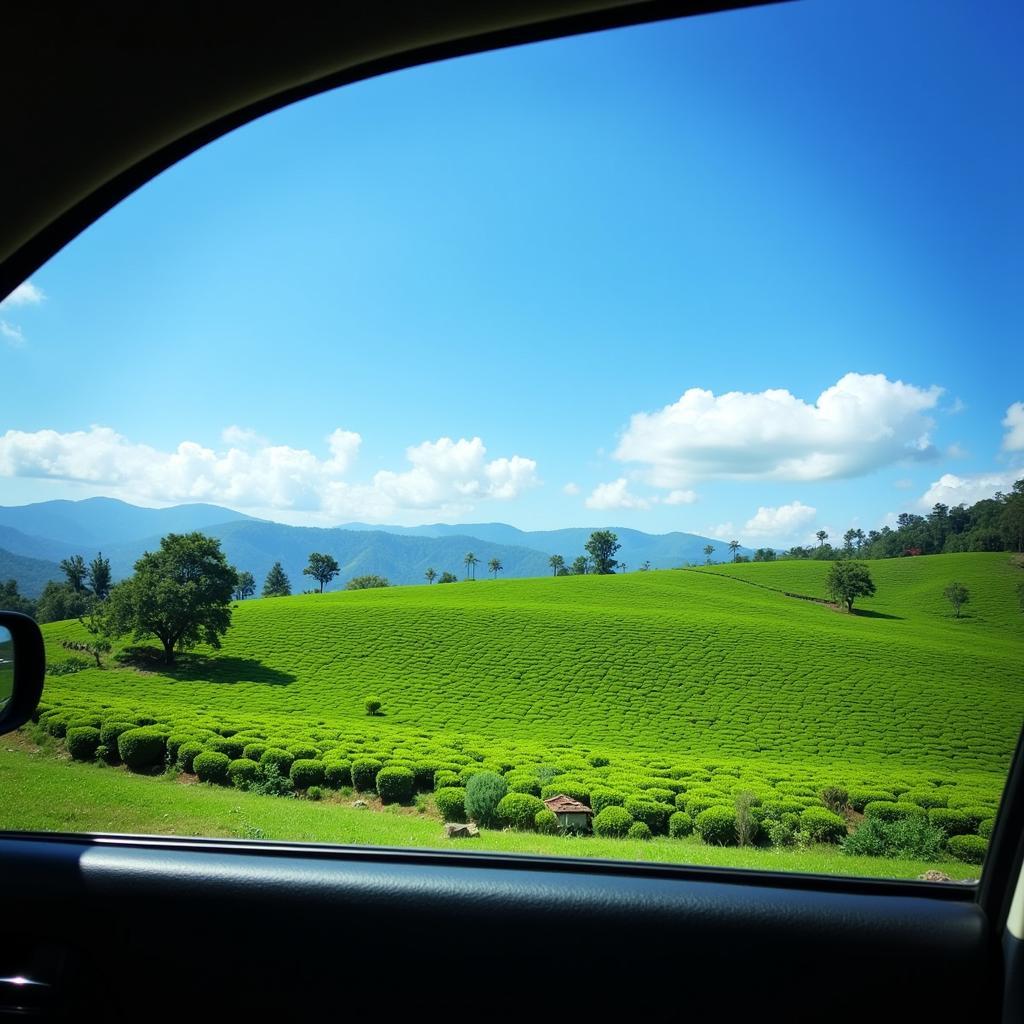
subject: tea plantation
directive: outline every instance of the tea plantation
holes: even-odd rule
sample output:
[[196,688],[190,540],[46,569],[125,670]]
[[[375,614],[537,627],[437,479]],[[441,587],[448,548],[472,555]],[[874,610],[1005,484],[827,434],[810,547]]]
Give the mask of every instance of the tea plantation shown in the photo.
[[[39,722],[50,735],[83,737],[77,756],[118,761],[119,734],[134,724],[150,733],[154,769],[183,748],[194,758],[209,750],[232,760],[258,761],[270,747],[286,752],[280,766],[287,774],[293,760],[317,762],[299,782],[374,787],[381,766],[407,768],[417,790],[461,789],[473,774],[486,769],[504,776],[513,791],[536,795],[564,792],[600,807],[619,804],[663,834],[677,809],[693,822],[708,808],[729,806],[740,791],[796,816],[819,806],[823,787],[844,787],[856,812],[873,802],[898,803],[913,813],[968,807],[971,833],[993,815],[1024,715],[1023,622],[1014,591],[1024,572],[1005,554],[959,554],[870,562],[878,593],[849,615],[786,593],[823,599],[827,563],[786,561],[598,577],[582,576],[381,589],[241,602],[221,652],[200,651],[170,671],[139,660],[49,677]],[[44,626],[51,662],[68,660],[60,640],[86,637],[79,622]],[[941,591],[954,578],[970,587],[971,603],[956,621]],[[384,704],[382,716],[367,717],[364,702],[372,693]]]

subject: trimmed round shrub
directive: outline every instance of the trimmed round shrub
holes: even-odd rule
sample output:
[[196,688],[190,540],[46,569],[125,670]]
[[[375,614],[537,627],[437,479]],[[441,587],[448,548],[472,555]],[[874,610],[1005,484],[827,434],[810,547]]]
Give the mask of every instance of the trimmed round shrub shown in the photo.
[[450,769],[439,769],[434,773],[433,784],[433,788],[435,792],[443,788],[461,788],[461,779],[459,773]]
[[812,842],[821,843],[838,843],[847,836],[846,822],[843,817],[823,807],[811,807],[804,810],[800,816],[800,830],[805,833]]
[[288,776],[294,759],[292,755],[287,751],[278,747],[268,747],[261,755],[258,763],[262,765],[274,765],[281,776]]
[[928,817],[930,822],[941,830],[948,837],[959,835],[972,834],[975,830],[975,822],[971,816],[959,809],[952,809],[944,807],[939,807],[928,810]]
[[381,769],[376,776],[376,789],[383,803],[405,803],[411,800],[415,787],[415,774],[410,768],[399,766],[388,766]]
[[463,787],[467,786],[471,778],[476,775],[481,773],[486,770],[480,765],[476,763],[472,763],[464,766],[459,772],[459,784]]
[[317,786],[310,786],[306,792],[307,799],[315,801],[321,800],[323,795],[321,787]]
[[258,776],[259,767],[257,762],[248,758],[240,758],[229,761],[228,770],[228,778],[235,787],[242,789],[247,789]]
[[228,772],[231,761],[229,757],[225,754],[207,749],[197,755],[193,761],[193,768],[200,781],[220,785],[226,785],[228,781]]
[[598,768],[605,767],[610,764],[610,760],[608,756],[600,754],[593,754],[588,759],[589,764],[593,767]]
[[434,776],[436,769],[435,765],[420,762],[413,765],[411,769],[414,776],[414,787],[417,793],[428,793],[434,791]]
[[538,811],[534,818],[534,827],[538,833],[551,835],[557,833],[559,829],[556,813],[545,807]]
[[643,787],[640,794],[645,799],[651,800],[655,802],[669,804],[674,806],[676,793],[674,791],[662,788],[654,787]]
[[67,727],[70,731],[71,728],[89,727],[99,729],[101,725],[101,718],[98,716],[93,716],[85,714],[75,713],[68,718]]
[[65,738],[67,749],[73,759],[81,761],[91,761],[95,759],[97,750],[100,744],[100,729],[89,726],[80,726],[68,728]]
[[978,835],[987,840],[990,838],[995,824],[995,818],[987,818],[978,825]]
[[466,818],[465,799],[465,789],[457,787],[444,787],[435,791],[434,797],[437,808],[446,822],[465,822]]
[[295,761],[290,765],[289,776],[296,789],[307,789],[311,786],[322,786],[325,780],[325,767],[323,762],[313,759],[300,759]]
[[246,744],[243,749],[243,757],[258,763],[264,752],[268,749],[268,745],[264,742],[260,741],[254,741]]
[[194,758],[199,754],[203,752],[205,748],[201,742],[196,740],[189,740],[181,745],[178,750],[177,757],[177,765],[180,771],[187,773],[192,773],[194,769]]
[[159,765],[164,762],[166,750],[166,738],[164,734],[149,727],[129,729],[119,735],[117,741],[118,752],[122,761],[133,771],[139,771]]
[[627,834],[634,820],[628,811],[623,807],[615,805],[609,805],[594,817],[592,825],[595,834],[604,838],[621,838]]
[[635,820],[644,822],[653,834],[667,834],[668,821],[675,809],[672,805],[645,799],[641,797],[630,796],[625,799],[623,805],[625,809]]
[[503,777],[493,772],[483,771],[471,777],[466,787],[465,809],[468,816],[481,827],[495,827],[498,823],[497,807],[507,792],[507,785]]
[[376,696],[369,696],[365,698],[364,705],[366,714],[372,716],[376,716],[380,711],[382,707],[382,702],[380,698]]
[[352,785],[351,763],[345,760],[325,763],[325,785],[332,789],[338,789]]
[[976,830],[982,821],[995,817],[995,810],[988,807],[965,806],[956,809],[967,816],[972,824],[972,831]]
[[958,835],[948,838],[946,845],[947,849],[952,856],[961,861],[972,864],[980,864],[984,861],[988,846],[988,840],[976,835]]
[[536,815],[543,810],[547,810],[543,802],[538,797],[528,793],[516,792],[505,795],[498,804],[496,810],[497,815],[501,823],[518,830],[529,830],[534,827]]
[[320,750],[316,747],[309,744],[299,743],[294,744],[289,744],[286,749],[290,752],[295,760],[318,760],[321,756]]
[[697,795],[688,795],[681,805],[677,804],[688,813],[695,820],[703,812],[713,807],[724,806],[728,798],[722,795],[695,794]]
[[245,743],[236,739],[220,736],[216,736],[207,741],[206,748],[209,750],[224,754],[230,759],[242,759]]
[[649,840],[653,838],[653,833],[646,823],[641,821],[635,821],[629,828],[627,834],[627,838],[634,840]]
[[608,789],[593,789],[591,796],[592,801],[590,805],[595,814],[598,814],[607,807],[612,806],[622,806],[626,797],[622,793]]
[[826,808],[834,813],[839,814],[849,805],[849,794],[847,789],[840,785],[831,785],[826,787],[821,791],[820,796],[822,802]]
[[689,814],[683,811],[677,811],[669,817],[669,835],[674,838],[679,838],[687,836],[691,834],[693,830],[693,821]]
[[935,789],[910,789],[899,795],[898,802],[903,803],[908,802],[929,810],[933,808],[945,808],[949,796]]
[[[850,806],[856,811],[863,813],[867,804],[872,802],[881,801],[895,802],[896,794],[890,790],[876,789],[860,789],[854,788],[849,791],[849,798]],[[781,784],[775,788],[781,791]]]
[[365,792],[374,791],[378,772],[383,768],[382,763],[376,759],[364,758],[353,762],[351,768],[352,784],[356,790]]
[[137,727],[134,723],[129,722],[122,720],[111,720],[100,726],[100,743],[111,747],[116,751],[118,740],[121,734]]
[[713,806],[701,812],[694,820],[694,830],[705,844],[723,846],[737,844],[736,817],[735,811],[732,807],[724,806]]
[[870,802],[864,806],[864,813],[866,818],[875,818],[882,821],[891,822],[912,818],[917,819],[927,818],[927,812],[922,808],[914,804],[880,800]]
[[984,806],[993,806],[990,816],[994,814],[994,807],[999,799],[992,794],[975,790],[963,789],[948,795],[947,806],[953,808]]
[[522,775],[518,775],[511,773],[505,777],[508,787],[509,793],[524,794],[539,798],[541,791],[541,785],[538,779],[534,776]]
[[66,735],[68,721],[66,717],[57,713],[50,712],[41,721],[41,723],[48,734],[57,738],[62,738]]

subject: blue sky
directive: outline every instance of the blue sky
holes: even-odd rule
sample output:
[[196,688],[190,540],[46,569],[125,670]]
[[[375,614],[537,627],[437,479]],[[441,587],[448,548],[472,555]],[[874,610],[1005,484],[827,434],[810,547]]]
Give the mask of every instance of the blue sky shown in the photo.
[[0,420],[0,504],[107,493],[146,505],[203,499],[294,523],[508,521],[526,529],[605,524],[734,535],[748,543],[794,543],[820,528],[873,527],[898,510],[920,511],[932,499],[973,501],[1024,474],[1024,322],[1018,292],[1024,273],[1024,145],[1018,124],[1024,72],[1016,47],[1022,20],[1013,3],[817,1],[620,30],[451,61],[378,78],[281,110],[218,141],[150,183],[67,247],[0,308],[0,361],[7,384]]

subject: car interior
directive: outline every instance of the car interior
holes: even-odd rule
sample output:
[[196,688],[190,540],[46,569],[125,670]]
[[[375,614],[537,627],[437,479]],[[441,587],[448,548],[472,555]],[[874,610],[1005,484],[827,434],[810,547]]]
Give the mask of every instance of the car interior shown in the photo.
[[[258,1020],[283,1012],[297,1019],[335,1010],[398,1015],[432,1005],[439,1012],[479,1012],[494,1001],[545,1018],[577,1013],[662,1013],[730,1020],[815,1020],[1013,1021],[1024,1019],[1024,748],[1019,743],[980,882],[958,885],[451,850],[405,849],[135,835],[6,832],[0,835],[0,882],[5,911],[0,929],[0,1011],[6,1018],[133,1020],[230,1014]],[[429,5],[375,4],[291,5],[255,13],[212,4],[197,9],[22,6],[6,11],[7,52],[3,64],[7,146],[0,167],[0,296],[6,295],[98,218],[162,171],[231,130],[299,99],[398,69],[513,45],[670,18],[722,17],[757,0],[496,0],[486,4],[444,1]],[[44,669],[40,629],[27,617],[4,611],[0,625],[11,633],[15,668],[0,727],[7,734],[27,722],[40,698]],[[798,998],[782,999],[778,981],[796,976]]]

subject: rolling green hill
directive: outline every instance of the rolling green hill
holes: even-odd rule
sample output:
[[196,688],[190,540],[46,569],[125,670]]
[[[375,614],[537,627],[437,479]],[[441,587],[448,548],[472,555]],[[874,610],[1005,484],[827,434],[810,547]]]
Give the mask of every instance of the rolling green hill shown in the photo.
[[[366,751],[385,759],[459,766],[477,760],[494,765],[553,764],[566,782],[627,788],[639,775],[713,780],[719,770],[750,785],[805,778],[807,787],[838,778],[850,785],[964,785],[992,804],[998,795],[1024,715],[1022,626],[1013,589],[1024,574],[1005,554],[966,554],[870,563],[879,594],[853,616],[767,588],[819,594],[827,565],[791,562],[630,574],[624,576],[492,581],[250,601],[240,604],[221,652],[189,661],[170,672],[111,666],[49,678],[44,700],[66,717],[153,718],[180,736],[210,730],[279,742],[312,742],[326,756],[353,758]],[[969,616],[957,622],[943,606],[941,587],[955,577],[972,588]],[[45,626],[52,659],[66,659],[58,640],[81,634],[78,622]],[[386,717],[366,718],[362,701],[371,692],[383,698]]]

